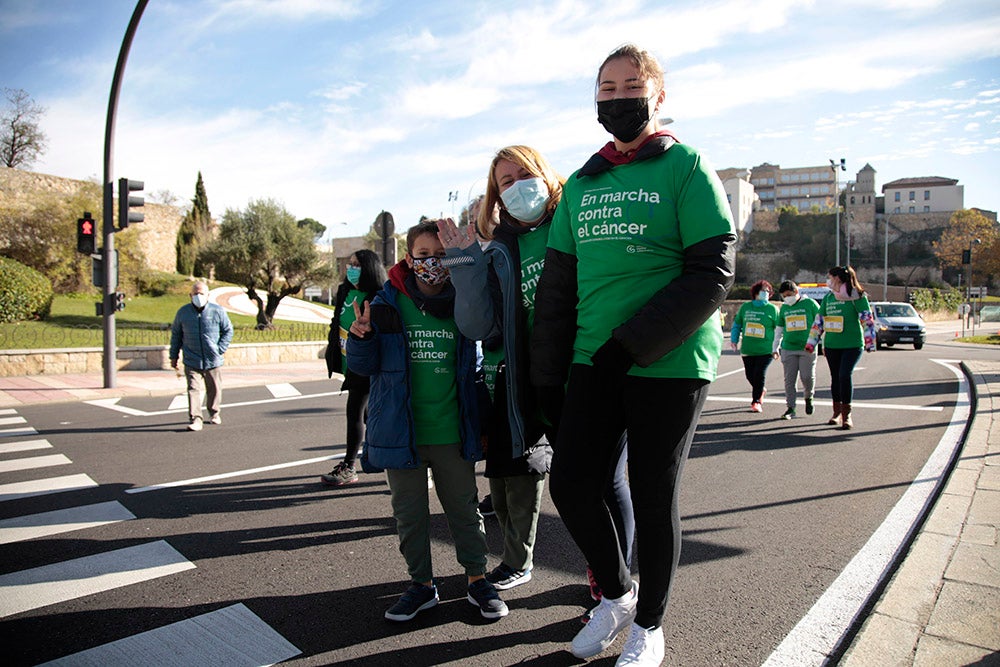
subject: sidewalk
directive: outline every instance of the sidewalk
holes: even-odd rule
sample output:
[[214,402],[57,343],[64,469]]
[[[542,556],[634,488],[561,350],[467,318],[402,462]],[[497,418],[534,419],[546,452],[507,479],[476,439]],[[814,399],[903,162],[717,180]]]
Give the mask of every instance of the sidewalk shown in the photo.
[[[839,664],[852,667],[1000,665],[1000,359],[967,363],[978,393],[975,416],[957,463],[922,529]],[[75,401],[114,397],[180,394],[185,391],[184,380],[171,371],[118,371],[116,389],[103,389],[103,377],[98,374],[79,374],[0,378],[0,407],[8,408],[41,403]],[[321,380],[327,377],[324,361],[314,361],[224,368],[225,388]]]

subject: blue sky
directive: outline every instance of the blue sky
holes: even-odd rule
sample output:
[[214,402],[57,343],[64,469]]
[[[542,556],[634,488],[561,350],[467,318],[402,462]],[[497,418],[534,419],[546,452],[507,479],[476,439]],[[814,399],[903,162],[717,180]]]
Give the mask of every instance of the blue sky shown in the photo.
[[[792,0],[510,2],[346,0],[150,0],[131,49],[118,111],[114,176],[145,180],[148,194],[164,190],[190,201],[199,169],[203,175],[213,216],[257,198],[275,198],[297,217],[314,217],[339,236],[364,233],[382,209],[392,212],[401,230],[425,215],[457,215],[468,199],[483,190],[488,165],[497,148],[520,142],[539,148],[566,177],[609,138],[596,121],[592,91],[597,68],[607,53],[623,42],[632,41],[656,53],[667,70],[665,112],[679,138],[701,150],[715,168],[750,167],[766,162],[788,167],[820,165],[845,157],[848,181],[868,162],[877,170],[877,188],[897,178],[927,176],[956,177],[965,187],[965,206],[1000,211],[1000,7],[995,0],[843,0],[835,3]],[[81,179],[100,179],[108,95],[116,59],[134,4],[129,0],[0,0],[0,86],[26,89],[47,111],[41,123],[50,145],[34,171]]]

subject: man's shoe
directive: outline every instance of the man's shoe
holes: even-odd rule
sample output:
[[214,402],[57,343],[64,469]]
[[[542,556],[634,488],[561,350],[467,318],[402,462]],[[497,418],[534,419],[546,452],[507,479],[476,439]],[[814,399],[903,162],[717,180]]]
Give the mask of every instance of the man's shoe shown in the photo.
[[588,585],[590,594],[593,600],[597,602],[600,602],[602,598],[602,591],[594,576],[592,569],[588,565],[587,570]]
[[497,619],[506,616],[509,611],[506,605],[499,597],[493,584],[485,579],[480,579],[469,584],[467,598],[470,603],[478,607],[482,616],[488,619]]
[[222,422],[220,413],[217,412],[210,417],[209,423],[215,425],[221,425]]
[[487,494],[479,504],[478,507],[480,513],[483,517],[494,516],[495,512],[492,501],[491,495]]
[[794,409],[789,408],[785,411],[781,417],[784,420],[790,420],[796,417],[796,413]]
[[528,582],[532,579],[531,569],[521,570],[516,570],[508,566],[504,563],[502,563],[484,577],[498,590],[506,590]]
[[190,431],[201,431],[203,427],[203,421],[201,417],[195,417],[189,424],[187,428]]
[[647,630],[633,623],[631,627],[631,632],[621,655],[616,663],[616,667],[659,667],[665,655],[664,640],[662,628],[658,627],[653,630]]
[[805,400],[805,414],[809,415],[813,414],[814,409],[813,404],[813,399],[806,397]]
[[321,481],[325,484],[332,486],[338,486],[350,484],[355,482],[359,479],[357,473],[351,465],[341,462],[328,474],[321,475]]
[[605,597],[597,607],[592,618],[577,634],[571,642],[571,652],[575,657],[583,659],[599,654],[609,646],[620,632],[631,624],[635,618],[638,588],[638,583],[633,581],[632,590],[620,600],[612,601]]
[[427,586],[414,582],[403,594],[397,602],[385,612],[384,616],[388,620],[400,622],[411,620],[421,611],[434,607],[438,604],[439,598],[436,586]]

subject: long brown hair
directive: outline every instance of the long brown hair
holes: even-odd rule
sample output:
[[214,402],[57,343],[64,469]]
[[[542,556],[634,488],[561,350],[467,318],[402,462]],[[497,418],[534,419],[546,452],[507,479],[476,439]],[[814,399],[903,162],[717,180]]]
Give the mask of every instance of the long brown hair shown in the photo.
[[848,286],[848,297],[855,293],[862,295],[866,292],[858,279],[855,270],[849,266],[845,265],[830,268],[828,274],[836,278]]

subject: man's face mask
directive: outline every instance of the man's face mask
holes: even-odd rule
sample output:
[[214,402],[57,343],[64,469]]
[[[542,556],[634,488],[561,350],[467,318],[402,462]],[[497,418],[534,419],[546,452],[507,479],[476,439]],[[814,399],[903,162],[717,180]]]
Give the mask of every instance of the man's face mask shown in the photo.
[[205,294],[198,293],[191,295],[191,301],[194,306],[199,309],[203,308],[207,305],[208,301],[208,296]]

